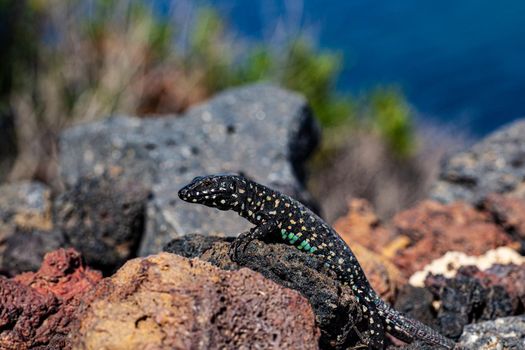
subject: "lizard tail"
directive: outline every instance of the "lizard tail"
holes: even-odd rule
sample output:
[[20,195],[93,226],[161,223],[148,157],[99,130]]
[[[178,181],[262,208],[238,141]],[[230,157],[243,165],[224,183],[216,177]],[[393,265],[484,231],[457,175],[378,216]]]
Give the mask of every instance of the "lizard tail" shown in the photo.
[[452,340],[443,336],[440,333],[416,320],[407,317],[391,307],[381,299],[378,296],[375,301],[376,307],[378,312],[383,315],[388,333],[401,340],[409,343],[415,340],[420,340],[432,344],[441,346],[446,349],[454,349],[456,343]]

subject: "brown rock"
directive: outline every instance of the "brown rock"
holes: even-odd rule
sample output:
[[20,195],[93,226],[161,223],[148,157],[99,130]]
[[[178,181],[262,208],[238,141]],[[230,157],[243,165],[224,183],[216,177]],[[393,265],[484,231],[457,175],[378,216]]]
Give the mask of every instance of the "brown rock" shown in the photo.
[[381,297],[390,302],[394,300],[398,290],[406,283],[406,279],[394,264],[388,259],[389,255],[388,251],[392,244],[397,241],[390,230],[381,225],[380,221],[369,202],[363,199],[354,199],[348,202],[348,213],[335,222],[334,228],[351,248],[355,254],[372,286]]
[[355,242],[373,251],[380,252],[381,248],[385,247],[392,238],[393,233],[381,226],[381,222],[375,213],[370,203],[363,199],[353,199],[348,202],[348,211],[346,215],[338,219],[334,224],[334,228],[338,233],[351,247]]
[[370,283],[374,289],[382,298],[391,303],[393,302],[402,286],[406,284],[407,280],[395,265],[386,258],[358,244],[352,244],[352,248]]
[[319,331],[315,325],[314,315],[308,303],[299,293],[284,288],[247,269],[236,271],[223,271],[203,261],[191,260],[167,253],[129,261],[112,277],[99,284],[93,294],[93,302],[87,306],[78,331],[73,336],[75,349],[204,349],[227,348],[318,349]]
[[503,228],[515,238],[521,242],[522,250],[525,250],[525,200],[515,197],[505,196],[495,193],[488,196],[483,203],[483,207],[493,215],[496,222],[500,224]]
[[[184,256],[197,257],[223,269],[239,269],[239,265],[244,266],[260,273],[265,277],[281,285],[298,291],[307,298],[315,313],[317,324],[321,331],[320,344],[321,348],[339,349],[358,348],[366,348],[371,339],[375,339],[369,328],[371,323],[363,317],[360,304],[354,297],[350,286],[342,284],[337,279],[335,272],[325,265],[325,261],[314,255],[302,252],[294,247],[282,244],[274,244],[264,243],[256,240],[247,245],[246,250],[239,257],[239,264],[235,263],[231,261],[228,253],[230,245],[225,238],[218,238],[204,237],[200,235],[188,235],[178,239],[174,240],[164,248],[167,251]],[[375,337],[383,336],[376,333]]]
[[392,261],[404,272],[410,275],[416,271],[421,270],[425,265],[449,251],[460,251],[472,255],[480,255],[489,250],[497,247],[511,244],[512,240],[503,229],[494,223],[489,213],[479,211],[468,204],[459,202],[447,205],[432,201],[424,201],[415,207],[396,215],[393,220],[393,225],[398,233],[408,236],[412,242],[410,246],[397,252],[397,256]]
[[46,255],[43,265],[37,273],[27,273],[11,279],[0,277],[0,349],[70,349],[68,337],[76,318],[76,311],[81,301],[89,290],[101,279],[100,273],[90,270],[84,266],[79,254],[71,249],[67,250],[61,249]]

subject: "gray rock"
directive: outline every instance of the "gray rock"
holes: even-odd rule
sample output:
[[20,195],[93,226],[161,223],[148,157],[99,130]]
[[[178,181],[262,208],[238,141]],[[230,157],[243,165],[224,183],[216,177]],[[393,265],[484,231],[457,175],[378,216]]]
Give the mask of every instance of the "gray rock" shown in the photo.
[[464,349],[481,350],[498,350],[509,349],[521,350],[525,349],[525,316],[518,316],[514,317],[507,317],[475,324],[467,325],[464,329],[460,339],[460,343]]
[[7,183],[0,186],[0,225],[11,225],[17,223],[28,226],[39,226],[51,224],[50,217],[51,206],[50,197],[51,193],[49,188],[40,183],[23,181],[16,183]]
[[151,197],[147,205],[146,232],[139,252],[143,255],[160,251],[163,245],[172,239],[189,233],[222,234],[234,234],[246,230],[250,225],[236,215],[182,202],[177,198],[177,191],[196,176],[213,173],[240,172],[257,181],[271,186],[303,200],[308,198],[303,186],[303,163],[317,144],[319,136],[318,128],[303,97],[269,85],[253,85],[224,92],[204,104],[191,109],[183,116],[141,119],[121,116],[86,125],[79,125],[64,132],[60,139],[60,155],[61,175],[66,184],[73,185],[82,177],[108,173],[127,180],[138,181],[151,190]]
[[75,248],[82,253],[89,265],[106,273],[112,272],[130,258],[135,256],[144,228],[144,217],[148,192],[141,187],[140,183],[120,181],[115,182],[110,178],[104,176],[95,178],[83,178],[74,186],[57,197],[53,204],[53,214],[55,225],[62,233],[67,244]]
[[2,248],[0,268],[4,275],[14,275],[22,272],[35,271],[39,269],[46,253],[50,252],[62,247],[64,242],[62,234],[57,230],[42,230],[34,228],[25,228],[16,226],[12,229],[11,233],[7,235]]
[[34,182],[19,182],[0,186],[0,271],[11,274],[38,269],[45,253],[58,248],[62,243],[62,236],[54,230],[51,218],[51,190],[44,185]]
[[493,133],[466,151],[453,156],[443,164],[439,178],[432,191],[431,197],[445,203],[461,200],[477,204],[489,193],[493,192],[513,194],[525,199],[525,186],[523,180],[525,176],[525,120],[519,120]]

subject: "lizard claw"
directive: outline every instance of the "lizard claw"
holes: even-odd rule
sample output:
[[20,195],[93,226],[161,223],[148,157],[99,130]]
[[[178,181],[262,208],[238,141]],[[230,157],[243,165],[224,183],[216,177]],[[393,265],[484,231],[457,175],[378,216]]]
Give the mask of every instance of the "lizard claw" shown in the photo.
[[247,246],[250,242],[251,240],[247,239],[246,235],[243,233],[238,237],[231,243],[229,251],[229,255],[232,261],[237,262],[240,254],[244,254],[244,252]]
[[237,252],[239,244],[238,238],[231,243],[229,250],[229,255],[231,260],[235,262],[239,261],[238,260],[238,256]]

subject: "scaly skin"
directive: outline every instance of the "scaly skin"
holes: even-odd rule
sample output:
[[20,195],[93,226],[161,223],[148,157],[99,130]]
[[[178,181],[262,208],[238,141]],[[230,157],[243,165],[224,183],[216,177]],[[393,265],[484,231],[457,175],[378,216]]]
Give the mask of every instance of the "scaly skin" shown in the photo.
[[406,342],[418,340],[431,344],[439,345],[447,349],[453,349],[455,343],[427,326],[400,313],[384,302],[375,292],[370,285],[359,263],[351,250],[335,231],[319,217],[303,205],[290,197],[240,176],[232,175],[211,175],[197,178],[179,191],[179,197],[184,201],[201,204],[223,210],[233,210],[256,226],[248,232],[243,233],[233,242],[231,250],[232,259],[236,260],[238,251],[244,249],[249,242],[255,239],[263,240],[269,236],[280,237],[288,244],[296,246],[300,250],[313,254],[324,260],[326,265],[335,272],[341,283],[349,285],[361,306],[364,317],[369,321],[370,341],[369,348],[382,349],[385,330],[392,335]]

